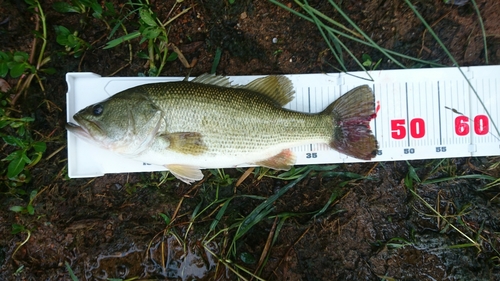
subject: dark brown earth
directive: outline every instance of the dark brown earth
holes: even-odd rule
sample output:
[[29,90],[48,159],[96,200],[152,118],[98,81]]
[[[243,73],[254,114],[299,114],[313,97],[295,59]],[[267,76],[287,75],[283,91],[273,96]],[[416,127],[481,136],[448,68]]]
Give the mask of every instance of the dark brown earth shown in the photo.
[[[44,92],[35,81],[14,107],[17,116],[31,116],[37,118],[31,127],[35,139],[47,142],[47,149],[40,163],[31,168],[32,181],[13,189],[6,178],[3,164],[0,204],[0,280],[72,280],[65,262],[79,280],[166,280],[237,280],[237,274],[251,280],[243,268],[266,280],[500,280],[500,214],[499,187],[482,190],[489,181],[479,178],[457,178],[464,175],[487,175],[499,177],[498,158],[473,158],[341,165],[327,170],[317,167],[275,202],[274,209],[237,241],[234,250],[228,249],[237,229],[223,230],[252,213],[258,205],[290,184],[293,180],[279,180],[252,174],[239,186],[234,185],[245,171],[228,169],[222,177],[215,171],[205,171],[206,181],[191,187],[158,173],[146,173],[109,175],[93,179],[67,179],[65,83],[66,72],[86,71],[108,76],[135,76],[148,72],[146,61],[134,55],[148,46],[135,39],[131,44],[133,60],[129,61],[129,48],[126,43],[110,49],[103,49],[110,31],[103,22],[86,13],[61,14],[52,8],[53,0],[41,1],[47,17],[48,41],[46,52],[52,59],[47,65],[57,71],[53,74],[42,74]],[[223,51],[216,73],[228,75],[337,72],[340,67],[314,24],[306,21],[266,1],[235,0],[233,5],[226,0],[185,0],[173,10],[175,15],[188,6],[194,8],[171,23],[168,40],[180,48],[188,62],[198,61],[191,70],[187,69],[178,59],[167,64],[161,76],[198,75],[210,71],[218,48]],[[367,1],[341,1],[341,7],[375,42],[388,49],[448,66],[453,64],[403,0]],[[443,1],[413,0],[414,4],[461,65],[486,65],[486,60],[480,26],[472,2],[463,6],[445,5]],[[23,1],[0,1],[0,33],[1,51],[23,51],[28,53],[32,50],[36,18]],[[500,64],[500,4],[496,1],[476,0],[486,29],[489,64]],[[54,25],[64,25],[93,46],[80,57],[69,55],[56,41]],[[344,41],[357,58],[367,53],[375,61],[383,57],[379,69],[398,68],[376,51],[360,44]],[[166,19],[175,1],[151,1],[151,7],[160,19]],[[234,198],[213,232],[208,231],[224,202],[208,206],[218,198]],[[332,18],[341,19],[340,15],[325,1],[310,0],[309,4]],[[38,190],[38,196],[33,200],[34,215],[9,211],[12,206],[27,206],[31,190]],[[124,15],[131,9],[122,1],[109,1]],[[130,32],[137,28],[137,14],[123,23]],[[348,71],[361,69],[344,54]],[[434,183],[418,183],[416,176],[422,181],[450,177],[454,179]],[[22,225],[27,231],[11,234],[13,224]],[[406,67],[425,67],[410,60],[402,60]],[[10,152],[7,145],[2,144],[1,159]],[[294,2],[285,0],[284,4],[301,11]],[[166,214],[172,221],[167,224],[160,214]],[[16,85],[17,80],[7,77],[9,85]],[[213,236],[220,230],[219,235],[209,242],[204,238]],[[268,260],[258,263],[263,251]],[[354,174],[367,178],[353,180]],[[314,217],[325,205],[329,208]],[[120,29],[113,38],[123,35]]]

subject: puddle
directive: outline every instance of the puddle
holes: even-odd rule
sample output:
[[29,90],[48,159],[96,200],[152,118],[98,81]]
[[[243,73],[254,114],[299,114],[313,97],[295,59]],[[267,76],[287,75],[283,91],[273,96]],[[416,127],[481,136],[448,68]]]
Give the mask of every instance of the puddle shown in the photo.
[[[85,278],[88,280],[107,280],[111,278],[125,279],[134,277],[145,278],[155,277],[187,281],[190,280],[208,280],[215,270],[217,262],[212,254],[204,248],[202,242],[198,240],[193,241],[189,241],[184,245],[180,244],[175,237],[170,236],[161,241],[156,242],[148,249],[139,249],[135,244],[124,251],[119,251],[105,255],[99,255],[95,261],[87,261],[85,271]],[[218,245],[212,242],[207,245],[208,249],[214,253],[218,253]]]

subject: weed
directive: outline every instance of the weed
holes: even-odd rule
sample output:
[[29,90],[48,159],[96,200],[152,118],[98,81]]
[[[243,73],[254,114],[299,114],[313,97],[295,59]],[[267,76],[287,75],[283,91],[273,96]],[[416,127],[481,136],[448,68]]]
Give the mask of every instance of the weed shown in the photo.
[[97,0],[72,0],[70,4],[66,2],[57,2],[53,3],[53,8],[57,11],[61,13],[77,13],[84,14],[91,10],[93,11],[92,15],[96,18],[101,18],[103,10],[100,4]]
[[283,50],[279,49],[277,51],[276,49],[273,53],[273,56],[278,57],[282,52],[283,54]]
[[31,72],[34,72],[34,68],[28,61],[30,56],[25,52],[15,51],[17,52],[4,52],[0,51],[0,76],[5,78],[9,73],[12,78],[18,78],[28,70]]
[[215,74],[217,69],[218,64],[219,65],[222,53],[222,49],[219,47],[217,47],[212,66],[210,74]]
[[[6,144],[2,150],[4,154],[11,150],[1,161],[9,163],[6,167],[0,162],[0,174],[10,181],[9,186],[17,186],[30,180],[29,169],[35,165],[41,160],[42,156],[46,149],[46,143],[41,141],[35,141],[30,134],[29,125],[35,119],[31,117],[19,117],[21,118],[12,117],[12,110],[8,105],[7,98],[0,92],[0,136]],[[5,149],[5,146],[10,146],[12,149]]]
[[363,66],[367,67],[371,70],[376,70],[381,62],[383,60],[381,59],[380,59],[376,62],[373,61],[371,57],[367,54],[363,54],[362,56]]
[[[91,12],[93,17],[102,20],[110,31],[108,37],[108,41],[103,49],[108,49],[113,48],[123,43],[129,43],[130,58],[127,66],[131,63],[133,58],[131,41],[135,39],[139,39],[139,44],[147,43],[147,50],[138,52],[137,57],[148,61],[149,69],[147,74],[150,76],[158,76],[162,71],[167,62],[175,60],[179,57],[186,67],[190,67],[178,49],[168,42],[168,26],[171,22],[191,9],[189,8],[183,10],[173,17],[163,22],[156,16],[148,0],[127,1],[122,8],[125,11],[130,8],[129,12],[122,16],[123,12],[117,12],[111,2],[104,2],[102,7],[98,0],[72,0],[71,4],[64,2],[57,2],[53,4],[53,8],[60,13],[76,13],[85,14]],[[66,51],[78,57],[92,45],[78,37],[78,33],[72,32],[63,26],[59,26],[55,28],[57,33],[57,42],[66,48]],[[128,30],[124,23],[137,14],[138,18],[138,29],[131,31]],[[115,35],[120,28],[124,35],[109,41]],[[169,14],[171,14],[177,6],[181,1],[176,1]],[[168,52],[172,48],[175,52]]]
[[[169,45],[168,40],[168,31],[167,27],[171,22],[191,9],[191,8],[185,9],[172,18],[164,22],[157,18],[156,14],[152,11],[148,0],[144,2],[140,1],[136,3],[134,2],[128,2],[127,4],[134,8],[129,15],[137,12],[139,15],[139,29],[124,35],[108,42],[104,48],[105,49],[113,48],[125,42],[138,38],[140,38],[139,45],[147,41],[147,53],[140,53],[137,55],[141,58],[147,59],[149,64],[149,76],[158,76],[161,72],[167,61],[173,60],[178,57],[176,53],[169,54],[168,49]],[[117,29],[128,16],[117,23],[110,34],[111,37]],[[177,4],[177,1],[172,8],[171,13]],[[159,61],[159,66],[157,65],[157,61]]]
[[19,213],[27,213],[31,215],[35,214],[34,213],[33,200],[34,202],[34,200],[38,194],[38,192],[37,190],[33,190],[30,194],[30,198],[29,202],[26,207],[20,206],[13,206],[8,209],[10,210]]
[[86,50],[90,48],[90,44],[84,40],[79,37],[77,31],[72,32],[64,26],[55,26],[57,36],[56,40],[58,44],[65,47],[66,52],[71,55],[72,55],[76,58],[80,57]]
[[[17,252],[22,246],[28,242],[31,236],[31,230],[30,230],[26,228],[22,225],[18,224],[12,224],[12,229],[11,233],[14,234],[22,233],[26,233],[27,235],[26,239],[18,245],[11,255],[14,260],[15,260],[15,256]],[[23,269],[21,268],[20,268],[21,270]]]
[[[346,20],[353,29],[348,28],[339,22],[327,16],[308,4],[308,1],[295,0],[295,3],[301,8],[304,13],[299,12],[276,0],[268,0],[272,3],[298,16],[315,24],[329,47],[330,50],[339,64],[342,71],[347,72],[343,56],[344,51],[365,71],[367,71],[366,67],[346,46],[342,39],[347,39],[373,48],[377,50],[395,64],[402,68],[406,68],[397,58],[397,57],[411,60],[418,63],[435,66],[443,66],[433,62],[423,60],[390,50],[382,47],[375,42],[366,34],[361,29],[341,8],[335,1],[329,0],[330,5]],[[367,73],[370,78],[372,77]]]
[[224,169],[211,169],[210,171],[213,176],[215,176],[214,180],[213,178],[213,182],[216,186],[220,186],[222,187],[231,185],[233,182],[233,178],[229,177],[231,176],[227,174],[224,172]]
[[20,265],[22,266],[19,266],[13,274],[13,275],[17,277],[18,276],[19,276],[22,271],[23,271],[25,266],[24,265]]
[[[437,226],[443,234],[451,228],[462,236],[468,243],[464,243],[448,246],[449,249],[453,249],[469,247],[474,247],[481,251],[483,250],[484,244],[482,240],[487,240],[479,234],[482,232],[482,226],[477,232],[469,227],[467,223],[463,220],[464,216],[471,210],[472,206],[471,204],[465,204],[458,206],[451,202],[447,204],[443,215],[443,210],[440,209],[441,201],[440,192],[438,192],[436,202],[434,207],[420,196],[417,191],[415,185],[422,185],[461,179],[468,179],[472,178],[477,179],[483,179],[494,180],[493,177],[482,175],[467,175],[457,176],[421,181],[416,169],[408,162],[408,166],[409,170],[404,182],[411,194],[416,199],[432,213],[428,214],[414,206],[413,207],[416,211],[426,216],[435,217],[437,222]],[[456,210],[454,214],[448,214],[450,208]],[[432,174],[439,169],[435,167],[431,171]],[[468,234],[476,232],[475,236]],[[443,160],[438,163],[443,163]]]
[[74,273],[69,263],[66,260],[65,265],[65,266],[69,274],[72,281],[77,281],[79,280],[77,276]]
[[[45,56],[45,51],[47,43],[47,35],[46,16],[38,0],[24,0],[29,6],[29,10],[36,15],[36,21],[35,36],[32,48],[32,54],[28,59],[24,54],[17,52],[14,53],[13,62],[16,67],[10,69],[11,76],[14,68],[14,75],[23,74],[26,70],[30,70],[28,74],[20,78],[15,88],[15,95],[11,100],[11,104],[15,104],[20,95],[26,92],[34,78],[36,78],[41,89],[45,91],[40,74],[43,73],[51,74],[55,73],[55,69],[51,68],[44,68],[42,67],[50,61],[50,56]],[[42,39],[42,42],[38,56],[35,65],[34,51],[37,47],[37,40]],[[40,23],[42,30],[40,33]],[[21,55],[14,56],[19,53]],[[5,67],[1,69],[4,71]]]

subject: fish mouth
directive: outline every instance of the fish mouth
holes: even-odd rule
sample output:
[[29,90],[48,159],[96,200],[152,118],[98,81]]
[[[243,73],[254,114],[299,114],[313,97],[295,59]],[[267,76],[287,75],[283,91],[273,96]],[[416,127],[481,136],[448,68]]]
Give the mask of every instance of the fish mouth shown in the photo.
[[92,136],[89,133],[85,128],[74,123],[70,122],[68,122],[65,127],[68,131],[85,140],[89,141],[93,140]]
[[[86,141],[94,142],[97,141],[95,131],[102,133],[103,131],[98,124],[89,120],[87,120],[83,118],[77,114],[76,113],[73,117],[78,124],[76,124],[72,122],[68,122],[65,127],[68,131],[74,134],[78,137]],[[95,133],[90,133],[90,128]]]

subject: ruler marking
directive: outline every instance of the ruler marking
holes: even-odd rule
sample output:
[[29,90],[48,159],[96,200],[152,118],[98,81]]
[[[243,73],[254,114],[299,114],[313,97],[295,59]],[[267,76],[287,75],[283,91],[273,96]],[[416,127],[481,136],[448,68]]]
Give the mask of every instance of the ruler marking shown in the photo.
[[[470,130],[470,144],[473,145],[475,140],[473,131],[474,126],[473,117],[474,119],[473,112],[472,101],[471,88],[465,80],[462,83],[464,91],[464,94],[467,88],[468,98],[469,117],[470,127],[472,130]],[[474,152],[470,151],[472,157],[473,154],[473,153]],[[464,107],[466,107],[466,104],[464,104]],[[477,83],[475,86],[476,86],[477,89]],[[459,83],[457,80],[457,84]],[[465,103],[465,98],[464,101]]]
[[[409,116],[409,112],[408,95],[408,84],[409,83],[405,82],[405,86],[406,102],[406,124],[408,124],[407,128],[409,128],[409,121],[410,123]],[[408,129],[407,135],[408,143],[408,147],[410,147],[410,136],[409,131]]]
[[[500,115],[499,113],[498,113],[500,109],[498,103],[499,105],[498,95],[496,95],[495,98],[495,104],[497,105],[497,109],[495,110],[495,114],[496,120],[500,121],[500,118],[498,118]],[[495,88],[493,89],[498,89],[498,79],[495,78]],[[495,92],[495,90],[490,90],[490,95]],[[494,138],[497,140],[498,140],[499,137],[500,139],[500,135],[496,135],[499,136]],[[498,133],[495,129],[493,133],[493,134],[497,134]],[[491,122],[496,122],[492,120],[491,120]],[[493,126],[492,126],[493,128],[495,127]],[[499,90],[498,92],[500,92]],[[500,146],[499,147],[500,149]]]
[[311,113],[311,100],[310,91],[310,87],[308,87],[308,112]]
[[439,141],[440,147],[442,144],[442,134],[441,113],[440,96],[440,86],[439,81],[437,81],[437,85],[438,101],[438,111],[439,129]]

